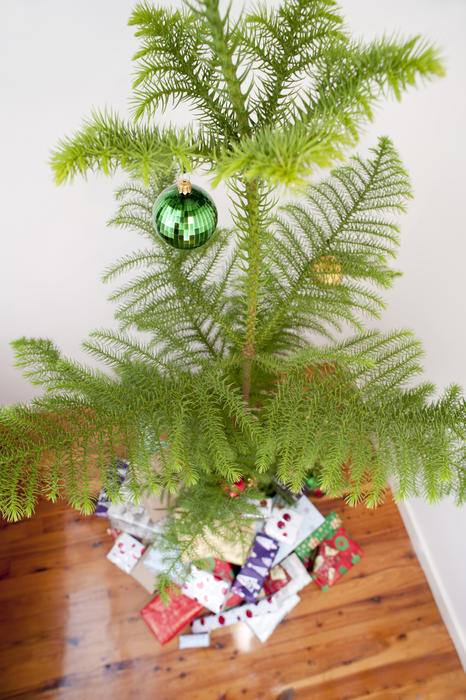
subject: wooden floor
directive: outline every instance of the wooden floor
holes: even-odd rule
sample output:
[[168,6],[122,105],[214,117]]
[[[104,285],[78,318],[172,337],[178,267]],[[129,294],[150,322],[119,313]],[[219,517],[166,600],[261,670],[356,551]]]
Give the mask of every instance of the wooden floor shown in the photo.
[[63,698],[70,700],[138,698],[142,700],[264,700],[378,698],[458,700],[466,697],[466,679],[451,641],[442,622],[395,506],[390,502],[374,512],[348,509],[341,501],[321,500],[315,503],[324,514],[335,508],[342,516],[346,529],[363,549],[366,556],[329,591],[321,593],[313,583],[303,590],[301,602],[263,646],[243,623],[211,633],[211,648],[179,651],[176,639],[161,648],[138,614],[151,596],[104,557],[112,544],[106,533],[106,522],[94,517],[83,517],[60,504],[42,503],[34,519],[3,527],[0,548],[0,698]]

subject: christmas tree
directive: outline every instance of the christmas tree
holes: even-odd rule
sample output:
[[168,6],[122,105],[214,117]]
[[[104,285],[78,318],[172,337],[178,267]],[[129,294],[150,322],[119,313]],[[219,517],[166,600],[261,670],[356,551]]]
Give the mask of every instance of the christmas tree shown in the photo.
[[[364,318],[378,317],[385,306],[379,290],[389,288],[398,273],[390,267],[400,238],[396,218],[411,197],[409,179],[390,139],[381,138],[368,155],[344,160],[380,98],[392,94],[398,99],[405,88],[444,73],[436,49],[418,37],[404,41],[386,38],[365,44],[350,39],[334,0],[284,0],[279,8],[257,7],[234,18],[214,0],[200,0],[180,11],[138,4],[130,19],[140,40],[133,96],[134,120],[127,124],[111,112],[94,113],[79,132],[59,143],[51,162],[58,185],[90,172],[126,170],[130,182],[117,193],[119,207],[112,223],[130,228],[148,239],[148,246],[114,263],[104,279],[125,278],[113,296],[120,330],[96,330],[83,347],[105,367],[95,371],[64,357],[50,340],[21,338],[13,343],[19,368],[47,392],[30,404],[1,409],[0,500],[3,516],[15,520],[30,515],[40,494],[52,500],[63,496],[84,513],[93,512],[96,484],[104,484],[112,497],[118,498],[117,456],[125,456],[129,463],[128,487],[136,500],[145,493],[172,494],[173,510],[167,525],[166,540],[185,547],[207,529],[226,529],[234,539],[241,514],[256,512],[251,500],[269,492],[273,477],[297,493],[312,470],[322,488],[351,502],[374,506],[383,499],[389,476],[399,499],[421,492],[431,502],[450,492],[464,502],[464,403],[459,386],[452,386],[436,401],[431,383],[413,384],[420,372],[421,345],[407,329],[386,334],[365,328]],[[154,226],[154,202],[166,203],[166,189],[180,172],[195,173],[208,173],[213,186],[224,181],[231,197],[233,226],[182,246],[172,221],[164,221],[166,243]],[[183,128],[153,124],[155,111],[174,107],[186,101],[193,110],[193,122]],[[321,182],[315,182],[316,170],[337,165]],[[286,187],[297,201],[278,206]]]

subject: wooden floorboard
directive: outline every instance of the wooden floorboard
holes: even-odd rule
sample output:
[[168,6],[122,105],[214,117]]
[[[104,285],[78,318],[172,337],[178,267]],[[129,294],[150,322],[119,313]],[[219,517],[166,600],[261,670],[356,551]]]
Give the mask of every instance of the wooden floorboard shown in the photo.
[[138,614],[151,597],[143,588],[105,559],[112,544],[106,533],[106,522],[96,517],[81,516],[61,503],[41,503],[33,519],[14,524],[3,524],[0,545],[0,697],[17,699],[114,700],[133,698],[156,700],[263,700],[346,699],[466,700],[466,680],[454,647],[443,624],[396,507],[389,501],[375,511],[348,508],[341,500],[323,499],[314,502],[324,514],[337,509],[350,535],[364,550],[364,557],[330,590],[322,593],[313,583],[301,592],[301,602],[263,645],[243,623],[211,633],[211,648],[179,651],[176,639],[161,648]]

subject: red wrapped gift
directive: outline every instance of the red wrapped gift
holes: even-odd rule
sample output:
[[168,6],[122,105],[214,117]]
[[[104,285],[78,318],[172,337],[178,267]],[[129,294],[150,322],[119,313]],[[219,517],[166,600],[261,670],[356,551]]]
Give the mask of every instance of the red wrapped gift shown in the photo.
[[323,539],[321,543],[314,563],[313,572],[313,578],[321,590],[325,591],[344,575],[353,565],[359,561],[363,553],[359,546],[350,538],[344,528],[339,528],[332,537]]
[[231,564],[215,557],[209,557],[196,561],[197,568],[210,571],[218,578],[220,578],[230,583],[234,580],[234,573]]
[[287,571],[280,565],[276,565],[276,566],[272,568],[264,582],[263,589],[266,596],[272,595],[287,585],[290,580],[290,577]]
[[244,599],[240,596],[236,594],[233,593],[226,601],[224,607],[225,611],[226,610],[241,604],[244,603]]
[[177,592],[181,589],[174,590],[169,587],[166,590],[170,598],[170,602],[166,606],[162,601],[159,594],[141,610],[141,615],[162,646],[169,641],[188,624],[204,609],[202,605],[196,601],[182,594]]

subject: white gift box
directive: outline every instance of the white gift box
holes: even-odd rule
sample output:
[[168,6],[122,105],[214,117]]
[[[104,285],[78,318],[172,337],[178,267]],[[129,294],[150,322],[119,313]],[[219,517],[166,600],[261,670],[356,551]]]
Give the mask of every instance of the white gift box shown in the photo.
[[138,538],[147,540],[152,539],[156,531],[156,525],[151,519],[144,507],[127,502],[124,503],[110,504],[108,510],[108,515],[111,526],[128,533]]
[[192,632],[197,633],[203,631],[211,631],[218,628],[228,626],[243,621],[247,621],[255,617],[272,614],[278,610],[279,606],[275,596],[271,596],[258,602],[236,606],[219,614],[206,616],[195,619],[191,624]]
[[295,553],[292,553],[281,562],[281,566],[285,569],[290,577],[290,581],[273,596],[277,599],[278,604],[281,604],[285,599],[298,592],[312,581],[312,578],[307,570],[299,558]]
[[[175,549],[169,551],[161,548],[156,542],[149,547],[142,563],[152,574],[157,575],[168,572],[171,568],[170,574],[170,578],[173,582],[181,584],[186,575],[186,570],[182,563],[178,561],[173,567],[173,563],[179,558],[179,551]],[[155,524],[155,529],[157,534],[163,529],[163,520]]]
[[132,570],[146,549],[144,545],[127,533],[122,533],[116,540],[113,547],[107,555],[108,559],[122,570],[129,574]]
[[244,499],[249,503],[255,506],[257,513],[253,514],[244,513],[244,517],[251,518],[259,518],[264,520],[270,517],[272,511],[273,503],[273,498],[263,498],[261,499]]
[[295,505],[289,506],[279,495],[274,502],[278,505],[286,505],[286,509],[297,511],[302,517],[301,523],[294,543],[290,545],[289,542],[280,541],[280,547],[274,559],[273,566],[279,563],[292,552],[295,547],[299,544],[318,527],[323,523],[325,519],[315,506],[310,502],[307,496],[302,496],[297,500]]
[[268,535],[272,537],[280,543],[284,542],[288,546],[294,547],[303,517],[296,509],[284,507],[280,504],[276,504],[273,508],[270,516],[266,521],[264,525],[264,532]]
[[213,612],[218,613],[224,605],[231,586],[231,584],[222,579],[218,579],[211,572],[199,569],[192,564],[190,576],[182,585],[182,593],[190,598],[196,600]]
[[278,606],[278,610],[266,616],[266,620],[261,617],[252,619],[246,621],[250,628],[262,642],[266,641],[278,625],[284,618],[300,601],[300,597],[296,594],[313,580],[299,558],[294,552],[281,561],[281,566],[285,569],[290,577],[288,584],[277,592],[273,597]]
[[284,600],[277,611],[267,615],[264,615],[246,620],[246,623],[258,638],[261,642],[265,642],[288,613],[301,601],[297,594],[293,594]]

